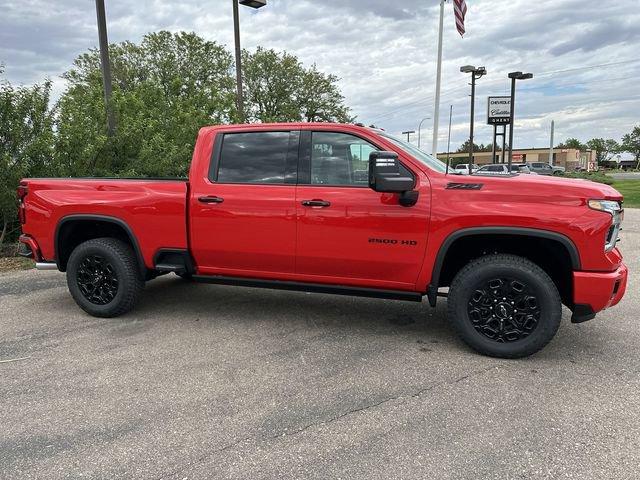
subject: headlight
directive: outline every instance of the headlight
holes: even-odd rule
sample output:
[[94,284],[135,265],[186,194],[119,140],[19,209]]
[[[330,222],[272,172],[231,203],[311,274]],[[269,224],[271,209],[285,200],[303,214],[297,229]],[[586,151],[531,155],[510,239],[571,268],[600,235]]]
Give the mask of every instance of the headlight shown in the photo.
[[588,206],[592,209],[604,212],[611,215],[611,224],[605,239],[605,251],[609,251],[614,248],[618,240],[619,231],[620,231],[624,213],[620,201],[590,199],[588,202]]
[[620,203],[616,201],[606,200],[598,200],[592,199],[588,201],[588,206],[592,209],[606,212],[612,214],[616,213],[622,210]]

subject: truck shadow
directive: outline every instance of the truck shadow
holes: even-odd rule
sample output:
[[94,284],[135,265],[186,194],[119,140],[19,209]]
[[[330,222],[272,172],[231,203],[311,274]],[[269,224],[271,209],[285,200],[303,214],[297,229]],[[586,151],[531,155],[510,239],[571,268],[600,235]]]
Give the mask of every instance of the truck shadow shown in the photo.
[[168,276],[149,282],[137,308],[124,318],[135,317],[139,319],[150,318],[161,321],[196,321],[214,325],[218,322],[233,322],[238,325],[259,324],[276,326],[280,329],[294,329],[312,327],[339,328],[348,333],[378,335],[406,335],[415,341],[420,340],[425,343],[449,343],[461,346],[446,320],[446,301],[440,301],[437,308],[431,308],[426,301],[422,303],[288,291],[191,283]]
[[[255,336],[257,331],[266,336],[293,339],[297,336],[337,336],[347,339],[351,337],[378,342],[398,341],[406,345],[414,345],[416,351],[425,354],[437,351],[448,350],[466,358],[478,355],[459,340],[447,320],[446,299],[439,299],[437,308],[431,308],[426,301],[419,303],[345,296],[192,283],[168,275],[148,283],[139,304],[132,312],[121,318],[120,335],[131,336],[157,329],[159,325],[180,323],[186,326],[197,324],[200,332],[205,335],[217,335],[221,329],[231,328],[241,335]],[[560,329],[554,340],[539,353],[519,362],[540,362],[553,364],[559,361],[571,361],[601,350],[603,332],[599,332],[601,325],[571,325],[569,319],[571,313],[566,310]]]

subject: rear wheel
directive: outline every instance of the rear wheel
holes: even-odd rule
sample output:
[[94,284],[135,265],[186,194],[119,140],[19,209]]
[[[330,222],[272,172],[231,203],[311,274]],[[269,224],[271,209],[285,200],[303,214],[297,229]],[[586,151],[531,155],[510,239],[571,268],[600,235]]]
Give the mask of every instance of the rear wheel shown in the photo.
[[518,358],[528,356],[542,349],[553,337],[558,330],[561,318],[561,298],[551,278],[539,267],[527,259],[513,255],[488,255],[469,263],[456,276],[451,285],[448,300],[448,315],[461,339],[478,352],[491,356],[506,358]]
[[130,246],[119,240],[112,238],[99,238],[84,242],[74,249],[67,264],[67,282],[70,293],[78,305],[86,312],[97,317],[114,317],[124,314],[133,308],[139,297],[144,284],[140,276],[137,261],[133,251]]

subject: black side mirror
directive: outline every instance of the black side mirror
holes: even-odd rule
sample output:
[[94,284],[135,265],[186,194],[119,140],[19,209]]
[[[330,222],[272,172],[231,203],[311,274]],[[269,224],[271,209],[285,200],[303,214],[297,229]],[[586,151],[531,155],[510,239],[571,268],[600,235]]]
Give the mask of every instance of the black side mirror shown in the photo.
[[398,155],[394,152],[386,151],[375,151],[370,153],[369,160],[369,185],[374,191],[381,192],[401,193],[411,191],[414,187],[414,179],[410,176],[402,176],[400,169],[400,163],[398,159]]

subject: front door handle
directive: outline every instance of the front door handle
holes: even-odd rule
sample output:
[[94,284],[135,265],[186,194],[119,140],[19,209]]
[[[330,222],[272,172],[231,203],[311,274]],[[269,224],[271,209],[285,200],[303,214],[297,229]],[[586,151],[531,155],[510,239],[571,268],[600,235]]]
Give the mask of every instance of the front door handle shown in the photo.
[[323,207],[328,207],[332,204],[330,202],[318,199],[315,199],[311,200],[306,200],[301,202],[303,206],[310,207],[318,207],[325,208]]
[[215,203],[220,203],[224,202],[224,199],[220,197],[214,196],[203,196],[198,198],[198,201],[202,203],[210,204]]

